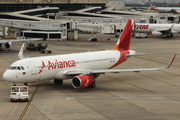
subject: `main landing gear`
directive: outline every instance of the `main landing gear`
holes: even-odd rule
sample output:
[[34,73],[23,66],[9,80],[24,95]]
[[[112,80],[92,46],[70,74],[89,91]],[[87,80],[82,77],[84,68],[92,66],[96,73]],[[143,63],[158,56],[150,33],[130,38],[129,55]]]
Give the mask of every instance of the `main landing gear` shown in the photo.
[[89,87],[91,88],[95,88],[96,85],[94,81]]
[[173,37],[173,34],[169,35],[167,35],[168,39],[170,37]]
[[54,79],[54,84],[57,85],[62,85],[63,84],[63,80],[61,79]]

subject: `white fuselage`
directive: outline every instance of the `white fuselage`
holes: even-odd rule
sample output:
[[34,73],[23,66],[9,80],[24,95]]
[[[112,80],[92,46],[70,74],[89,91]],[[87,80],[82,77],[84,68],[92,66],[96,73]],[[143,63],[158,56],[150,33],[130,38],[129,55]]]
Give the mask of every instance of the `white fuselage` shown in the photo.
[[180,12],[180,8],[178,7],[156,7],[151,9],[161,12],[172,12],[170,11],[175,10],[177,13]]
[[[135,23],[134,30],[136,32],[151,33],[154,31],[156,31],[167,30],[171,28],[173,24],[145,24],[137,23],[136,25]],[[179,33],[180,31],[180,24],[174,24],[173,28],[172,29],[172,33]]]
[[[75,76],[66,76],[67,71],[71,71],[76,70],[76,71],[81,70],[91,70],[104,69],[108,69],[112,67],[120,59],[121,55],[120,51],[107,50],[107,51],[90,52],[62,55],[48,56],[44,57],[40,57],[28,58],[20,60],[17,61],[12,64],[11,65],[9,69],[8,68],[2,77],[10,82],[31,82],[33,82],[42,80],[59,79],[68,79],[73,77]],[[135,51],[133,51],[129,50],[129,53],[135,53]],[[21,68],[21,70],[18,70],[17,67]],[[24,69],[22,69],[23,66]]]

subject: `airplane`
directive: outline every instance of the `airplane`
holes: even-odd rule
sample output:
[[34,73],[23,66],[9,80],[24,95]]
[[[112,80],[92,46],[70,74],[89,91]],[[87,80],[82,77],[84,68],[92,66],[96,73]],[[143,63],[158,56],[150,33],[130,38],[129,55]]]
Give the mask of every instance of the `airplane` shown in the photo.
[[16,83],[23,83],[27,86],[29,82],[34,82],[54,79],[54,84],[61,84],[63,83],[63,79],[72,79],[72,86],[76,89],[80,89],[89,87],[90,88],[95,88],[95,84],[96,78],[101,74],[110,73],[131,72],[129,71],[135,72],[146,71],[159,70],[169,68],[173,62],[176,56],[176,54],[169,65],[165,68],[161,68],[127,69],[111,69],[122,63],[126,61],[130,56],[142,55],[144,54],[138,54],[133,50],[129,50],[130,46],[131,36],[133,24],[132,20],[128,20],[128,21],[124,30],[113,49],[109,50],[92,52],[76,53],[70,54],[58,55],[38,57],[27,58],[23,56],[24,44],[22,46],[20,50],[18,55],[20,59],[20,60],[16,61],[10,65],[10,67],[4,72],[3,77],[4,80],[9,82]]
[[[0,39],[0,49],[4,43],[4,46],[8,49],[12,46],[12,42],[25,42],[38,41],[43,39],[39,38],[36,38],[32,39]],[[6,50],[4,50],[2,51],[6,52]]]
[[134,26],[134,32],[149,33],[153,33],[151,34],[155,37],[167,36],[168,37],[173,37],[173,33],[174,34],[180,33],[180,24],[156,24],[136,23]]
[[178,7],[157,7],[154,5],[155,4],[150,1],[152,0],[148,0],[151,8],[153,10],[161,12],[167,12],[180,13],[180,8]]

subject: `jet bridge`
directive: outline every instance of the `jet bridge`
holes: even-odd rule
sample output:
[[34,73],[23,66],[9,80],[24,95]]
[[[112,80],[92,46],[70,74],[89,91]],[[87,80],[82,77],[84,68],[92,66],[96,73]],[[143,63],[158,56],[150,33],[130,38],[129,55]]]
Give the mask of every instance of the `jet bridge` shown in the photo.
[[101,34],[109,34],[117,32],[116,31],[115,25],[104,23],[79,23],[77,26],[78,29],[82,31],[86,31],[94,33],[95,32]]
[[59,13],[59,8],[57,7],[40,7],[35,9],[25,10],[21,11],[13,12],[14,13],[20,14],[33,16],[46,15],[48,13]]

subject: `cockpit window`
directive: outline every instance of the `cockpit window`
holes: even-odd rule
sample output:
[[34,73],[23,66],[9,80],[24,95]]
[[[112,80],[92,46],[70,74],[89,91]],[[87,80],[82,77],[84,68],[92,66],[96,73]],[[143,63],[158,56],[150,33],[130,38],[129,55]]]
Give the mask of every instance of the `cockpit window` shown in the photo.
[[7,69],[12,70],[25,70],[23,66],[11,66]]
[[21,70],[25,70],[23,66],[21,66]]
[[16,70],[17,67],[11,67],[11,70]]
[[18,65],[17,70],[21,70],[21,69]]

